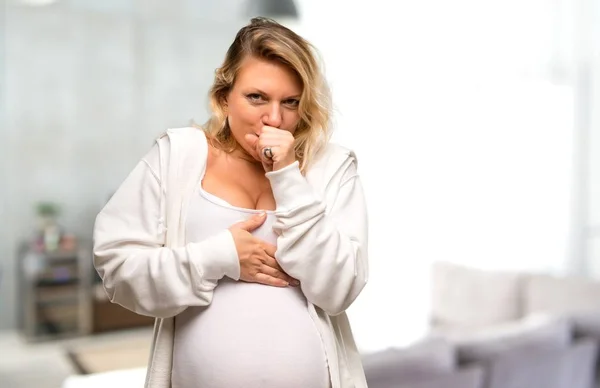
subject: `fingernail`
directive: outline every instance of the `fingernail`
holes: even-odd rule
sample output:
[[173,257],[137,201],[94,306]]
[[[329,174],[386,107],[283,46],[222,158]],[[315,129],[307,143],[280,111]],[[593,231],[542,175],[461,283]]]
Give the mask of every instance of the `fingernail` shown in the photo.
[[293,286],[297,286],[301,283],[297,280],[293,280],[292,283]]

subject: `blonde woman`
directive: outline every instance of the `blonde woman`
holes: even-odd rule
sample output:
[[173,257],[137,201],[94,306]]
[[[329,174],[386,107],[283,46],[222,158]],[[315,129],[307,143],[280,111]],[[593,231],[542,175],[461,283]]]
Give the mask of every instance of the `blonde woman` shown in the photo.
[[367,252],[367,213],[354,153],[329,142],[329,96],[311,45],[297,34],[271,20],[257,17],[239,31],[215,77],[210,93],[212,116],[203,128],[183,128],[168,130],[133,170],[95,220],[93,261],[111,300],[139,314],[156,317],[153,345],[146,380],[147,388],[366,388],[362,366],[345,312],[366,285],[368,273]]

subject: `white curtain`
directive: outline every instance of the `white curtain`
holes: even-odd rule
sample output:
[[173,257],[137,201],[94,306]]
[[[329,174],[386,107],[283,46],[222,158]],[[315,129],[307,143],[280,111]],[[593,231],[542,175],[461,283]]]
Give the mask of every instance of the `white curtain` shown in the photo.
[[369,351],[413,341],[426,332],[429,297],[429,265],[436,260],[446,260],[484,268],[563,272],[571,270],[579,236],[574,232],[581,224],[582,207],[575,208],[581,177],[575,176],[578,122],[577,89],[578,59],[574,54],[582,34],[577,13],[588,5],[564,0],[517,0],[495,1],[469,0],[373,1],[361,2],[301,0],[302,21],[298,29],[321,50],[336,103],[336,140],[356,150],[369,204],[371,275],[370,285],[349,312],[359,347]]

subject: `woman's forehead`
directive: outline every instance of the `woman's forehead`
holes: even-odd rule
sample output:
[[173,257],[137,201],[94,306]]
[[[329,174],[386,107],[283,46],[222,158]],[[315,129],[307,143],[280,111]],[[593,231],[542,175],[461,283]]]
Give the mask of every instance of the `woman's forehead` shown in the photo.
[[238,75],[236,78],[236,84],[241,87],[246,88],[255,88],[265,93],[272,93],[294,95],[302,93],[302,84],[296,73],[287,66],[276,61],[270,61],[253,57],[248,57],[242,63]]

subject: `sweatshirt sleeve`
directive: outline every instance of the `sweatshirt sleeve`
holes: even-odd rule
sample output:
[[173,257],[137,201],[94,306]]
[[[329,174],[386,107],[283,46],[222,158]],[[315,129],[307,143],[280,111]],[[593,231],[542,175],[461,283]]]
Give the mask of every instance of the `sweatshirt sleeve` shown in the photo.
[[368,281],[368,262],[367,251],[368,235],[366,203],[354,159],[344,172],[333,204],[327,213],[325,201],[320,199],[310,184],[300,172],[298,162],[277,171],[267,173],[277,203],[275,231],[278,235],[276,257],[282,268],[291,276],[300,280],[302,291],[309,301],[331,315],[337,315],[345,311],[358,296]]
[[[147,160],[156,159],[148,156],[139,162],[97,216],[94,227],[94,264],[111,301],[139,314],[161,318],[175,316],[190,306],[210,305],[217,280],[227,276],[237,280],[240,270],[236,247],[230,232],[225,230],[208,239],[172,249],[164,246],[164,232],[160,229],[164,219],[160,205],[162,188],[156,171]],[[149,155],[158,153],[157,145]]]

